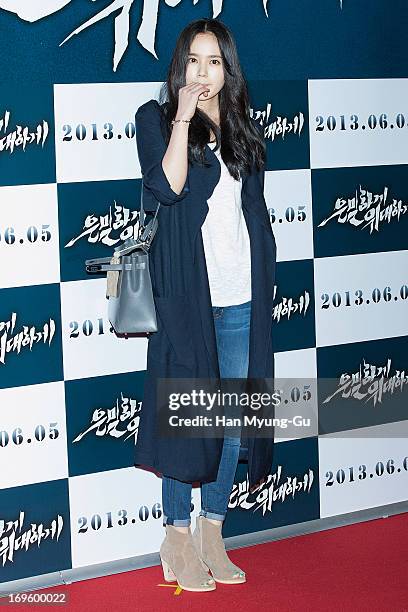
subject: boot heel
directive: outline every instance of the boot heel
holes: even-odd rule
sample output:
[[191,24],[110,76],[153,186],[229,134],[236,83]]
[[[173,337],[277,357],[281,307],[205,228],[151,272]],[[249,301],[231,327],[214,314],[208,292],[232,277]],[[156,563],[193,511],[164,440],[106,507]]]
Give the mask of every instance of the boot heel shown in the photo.
[[175,575],[171,568],[170,567],[167,562],[162,559],[161,560],[162,568],[165,581],[169,582],[173,582],[177,580]]

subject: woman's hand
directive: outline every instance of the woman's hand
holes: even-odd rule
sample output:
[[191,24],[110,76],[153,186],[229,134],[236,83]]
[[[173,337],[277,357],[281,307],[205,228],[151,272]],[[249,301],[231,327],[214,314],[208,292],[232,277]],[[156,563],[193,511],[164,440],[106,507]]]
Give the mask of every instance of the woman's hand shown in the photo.
[[254,485],[250,488],[250,492],[251,494],[255,492],[257,489],[262,487],[262,486],[265,482],[265,478],[262,478],[260,482]]
[[208,95],[209,89],[207,85],[193,82],[179,89],[179,95],[178,108],[175,119],[179,119],[190,120],[195,113],[199,97],[201,94]]

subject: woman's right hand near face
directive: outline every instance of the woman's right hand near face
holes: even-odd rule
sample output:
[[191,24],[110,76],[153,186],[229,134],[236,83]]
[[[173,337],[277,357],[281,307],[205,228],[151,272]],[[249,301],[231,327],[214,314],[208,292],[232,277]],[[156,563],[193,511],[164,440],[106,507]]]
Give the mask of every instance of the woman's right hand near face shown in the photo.
[[195,113],[199,97],[202,93],[210,91],[207,85],[196,83],[191,83],[179,89],[179,95],[178,108],[175,119],[179,119],[190,120]]

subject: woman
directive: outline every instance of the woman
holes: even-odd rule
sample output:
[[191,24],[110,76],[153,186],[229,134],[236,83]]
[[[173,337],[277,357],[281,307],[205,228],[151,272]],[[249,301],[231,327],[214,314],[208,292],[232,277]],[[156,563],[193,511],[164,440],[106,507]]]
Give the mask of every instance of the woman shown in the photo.
[[[145,210],[154,212],[160,200],[159,227],[151,251],[150,263],[153,289],[158,319],[158,330],[149,339],[143,406],[136,448],[135,465],[147,465],[162,473],[163,522],[167,533],[160,550],[165,580],[176,580],[182,588],[192,591],[215,590],[215,582],[234,584],[246,582],[245,573],[228,559],[221,533],[240,452],[240,438],[231,436],[204,438],[174,439],[158,436],[156,417],[156,378],[274,378],[274,360],[271,338],[273,292],[275,277],[276,247],[263,193],[265,149],[261,128],[249,115],[248,93],[231,32],[217,19],[200,19],[189,24],[179,36],[165,85],[167,100],[163,105],[152,99],[140,106],[135,116],[137,147],[144,183],[143,201]],[[251,492],[260,486],[270,471],[273,454],[273,438],[248,438],[248,475]],[[201,509],[194,534],[190,532],[191,491],[193,482],[201,482]]]

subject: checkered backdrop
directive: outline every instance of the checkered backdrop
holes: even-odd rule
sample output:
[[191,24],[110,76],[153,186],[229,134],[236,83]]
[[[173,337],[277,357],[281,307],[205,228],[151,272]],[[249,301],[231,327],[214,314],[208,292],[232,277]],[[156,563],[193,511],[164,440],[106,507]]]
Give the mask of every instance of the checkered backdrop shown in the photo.
[[[322,424],[302,436],[277,440],[273,468],[267,482],[255,496],[248,496],[245,463],[238,466],[223,535],[243,534],[386,505],[407,500],[408,449],[403,432],[406,421],[401,402],[407,367],[407,234],[408,88],[405,32],[408,10],[404,1],[371,0],[369,14],[362,2],[333,0],[296,2],[292,0],[130,3],[104,2],[104,9],[84,0],[48,0],[39,7],[17,0],[0,0],[1,47],[0,99],[0,582],[9,589],[11,581],[157,552],[163,536],[160,477],[133,466],[145,373],[147,339],[117,339],[108,321],[104,278],[89,277],[84,270],[84,259],[109,255],[119,242],[135,233],[142,178],[136,150],[134,115],[139,105],[158,95],[178,33],[193,18],[216,16],[233,30],[248,83],[253,116],[263,125],[267,149],[265,196],[276,241],[278,259],[274,316],[275,376],[337,380],[330,394],[310,396]],[[199,489],[193,489],[193,525],[200,506]],[[305,397],[305,388],[291,395],[292,404]]]

